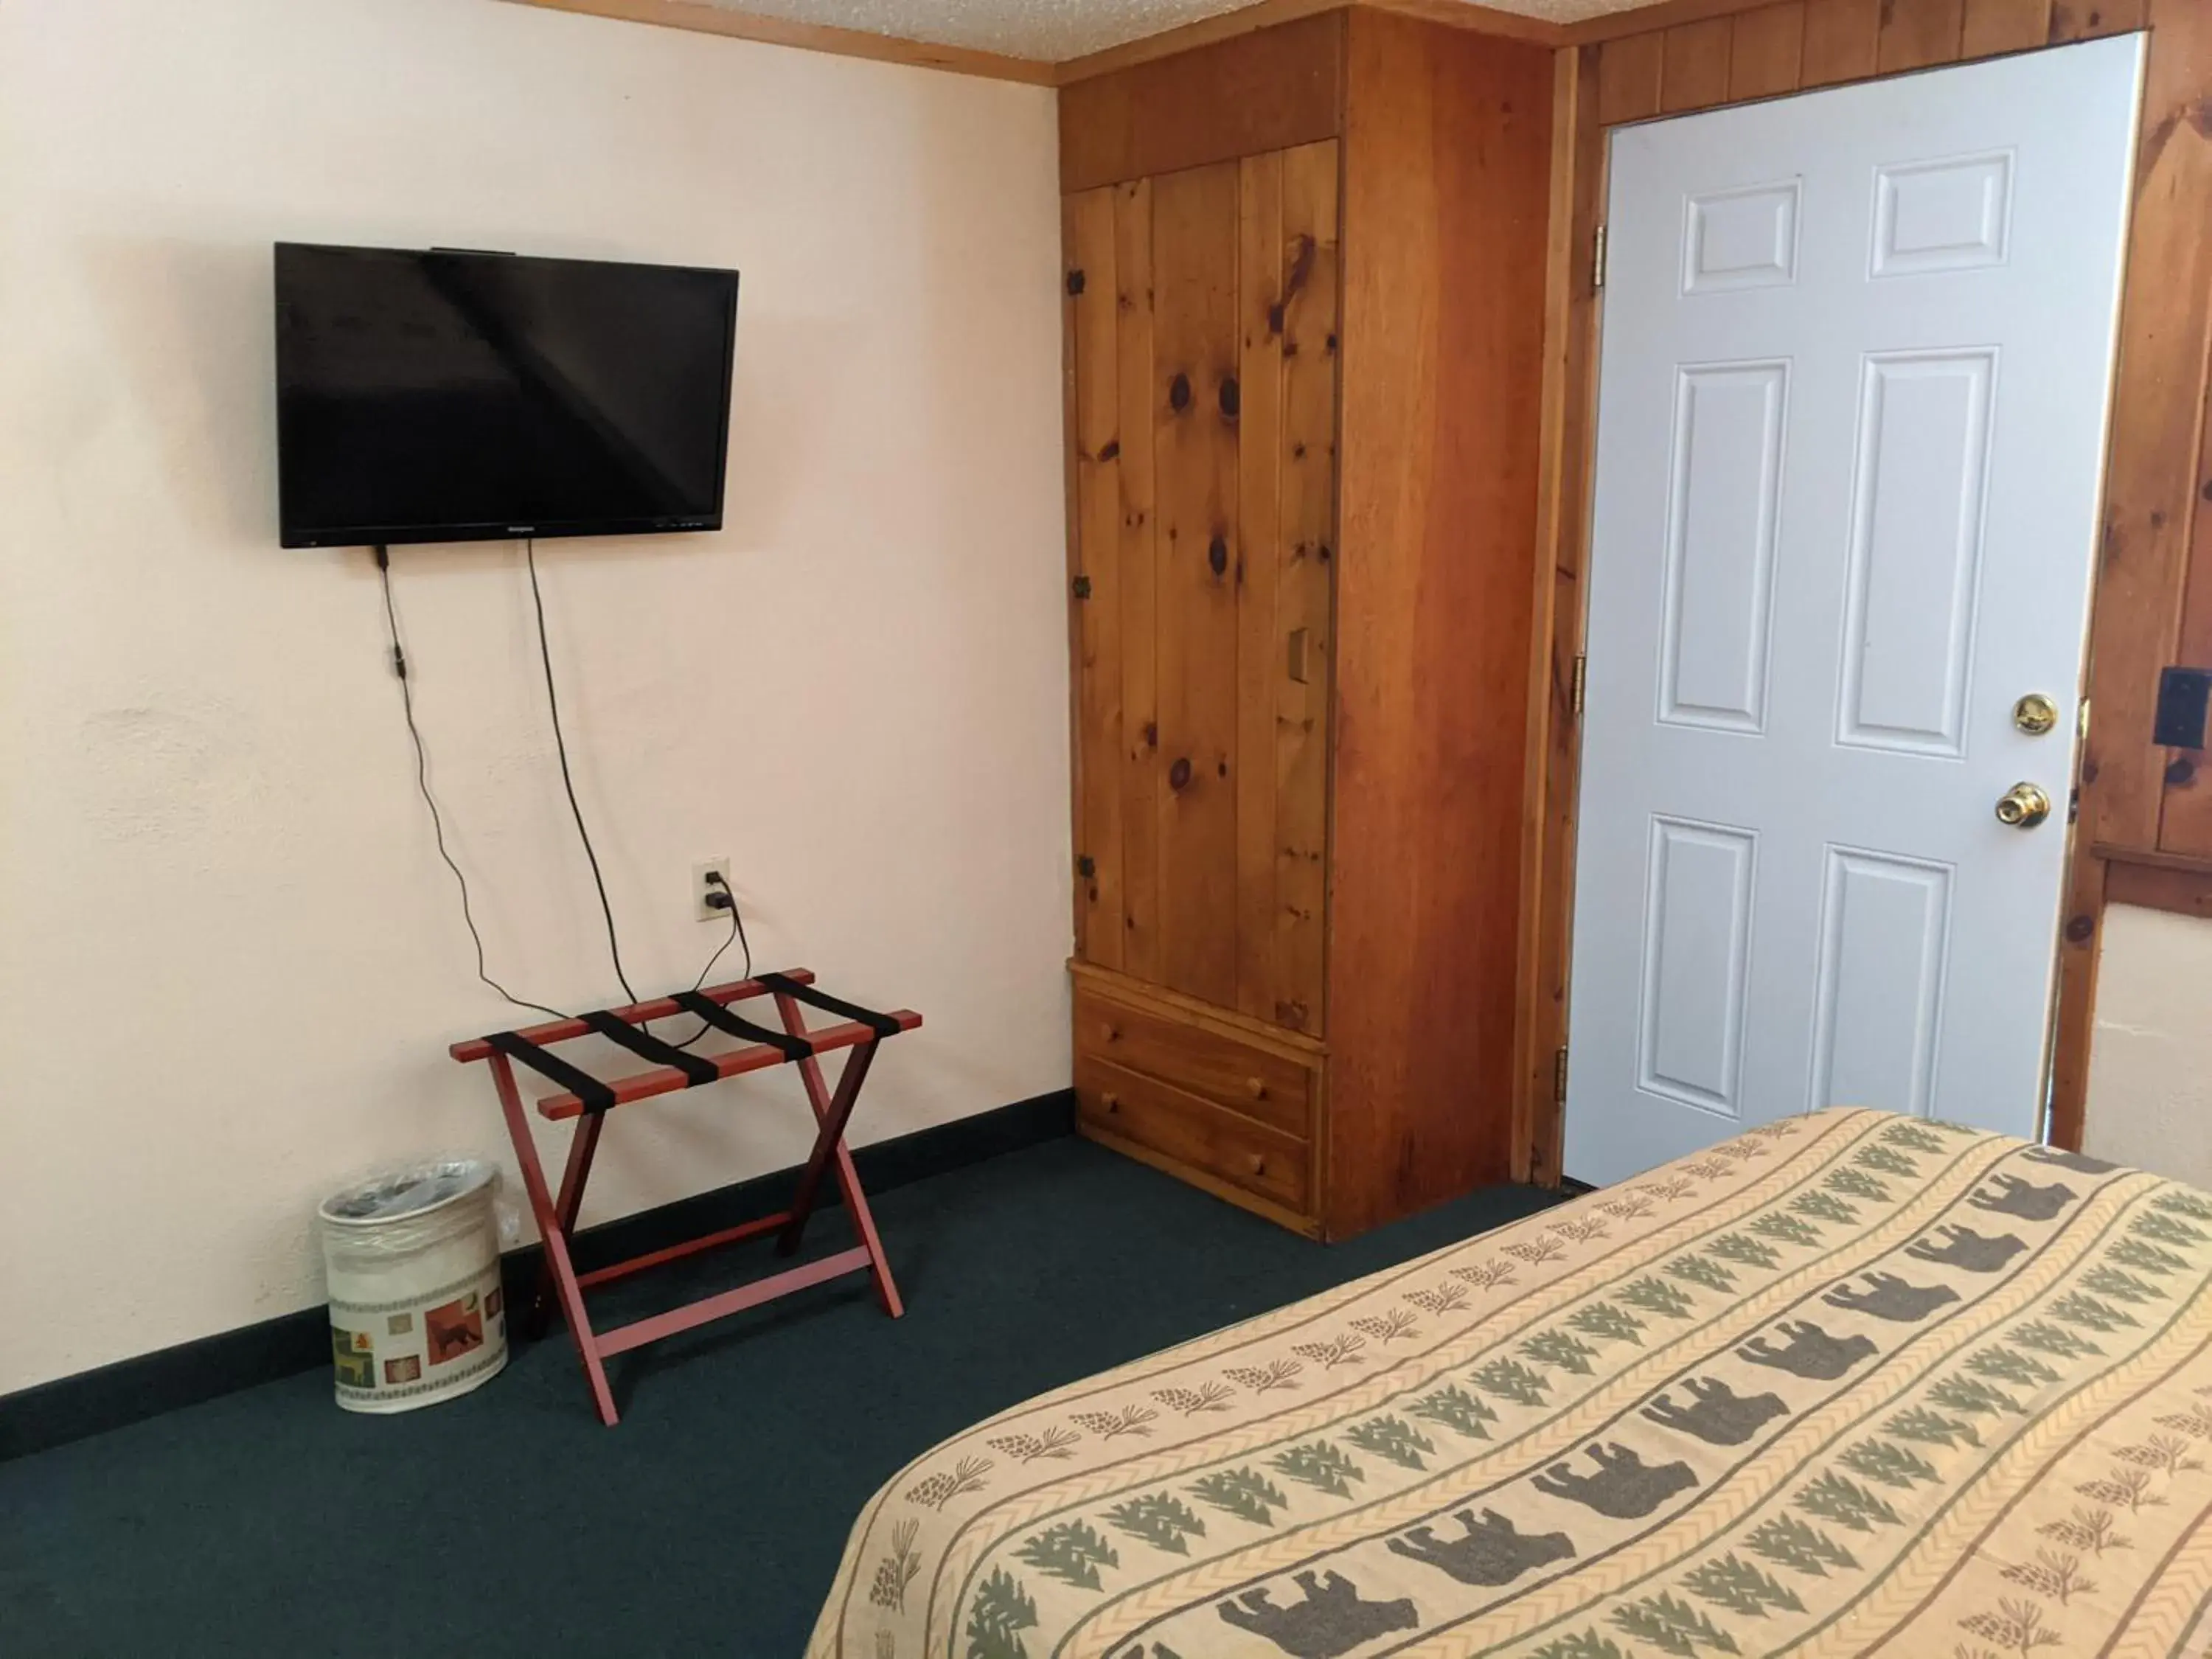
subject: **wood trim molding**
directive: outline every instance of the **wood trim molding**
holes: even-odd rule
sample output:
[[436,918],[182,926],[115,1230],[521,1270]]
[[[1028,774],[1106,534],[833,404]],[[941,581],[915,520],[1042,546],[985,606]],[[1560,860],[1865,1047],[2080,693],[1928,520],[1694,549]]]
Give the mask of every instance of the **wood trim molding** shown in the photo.
[[1764,9],[1777,0],[1657,0],[1653,3],[1641,4],[1565,25],[1559,31],[1564,44],[1577,46],[1602,44],[1607,41]]
[[2105,897],[2106,904],[2126,904],[2212,920],[2212,871],[2174,869],[2116,861],[2108,866]]
[[1566,33],[1554,23],[1464,0],[1265,0],[1091,53],[1054,63],[828,25],[807,23],[743,11],[698,0],[507,0],[512,3],[665,27],[811,51],[1035,85],[1064,86],[1328,11],[1365,6],[1502,38],[1556,46]]
[[1063,87],[1133,66],[1345,7],[1348,0],[1258,0],[1255,3],[1211,16],[1155,34],[1063,61],[1054,66],[1054,84]]
[[1257,0],[1255,3],[1058,64],[1055,83],[1064,86],[1326,11],[1358,9],[1382,10],[1484,34],[1556,46],[1563,38],[1562,27],[1546,20],[1508,12],[1467,0]]
[[1040,86],[1057,85],[1056,67],[1049,63],[876,33],[872,32],[769,17],[693,0],[507,0],[513,3],[681,29],[815,52]]
[[2091,846],[2093,856],[2112,864],[2189,873],[2212,880],[2212,856],[2169,852],[2098,842]]

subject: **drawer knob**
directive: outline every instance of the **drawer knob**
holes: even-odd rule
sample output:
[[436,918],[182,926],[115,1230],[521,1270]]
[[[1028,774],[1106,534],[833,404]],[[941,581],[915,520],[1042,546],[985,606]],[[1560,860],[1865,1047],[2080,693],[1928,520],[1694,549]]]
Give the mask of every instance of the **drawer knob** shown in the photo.
[[1109,1022],[1102,1026],[1103,1041],[1109,1043],[1118,1041],[1121,1034],[1117,1027]]
[[1267,1163],[1265,1154],[1254,1153],[1249,1155],[1248,1161],[1250,1171],[1255,1176],[1264,1176],[1267,1170]]
[[1251,1097],[1255,1101],[1267,1098],[1267,1089],[1263,1079],[1257,1077],[1250,1077],[1246,1079],[1247,1087]]
[[1105,1112],[1109,1115],[1117,1114],[1121,1103],[1119,1096],[1112,1092],[1108,1092],[1102,1095],[1101,1103]]

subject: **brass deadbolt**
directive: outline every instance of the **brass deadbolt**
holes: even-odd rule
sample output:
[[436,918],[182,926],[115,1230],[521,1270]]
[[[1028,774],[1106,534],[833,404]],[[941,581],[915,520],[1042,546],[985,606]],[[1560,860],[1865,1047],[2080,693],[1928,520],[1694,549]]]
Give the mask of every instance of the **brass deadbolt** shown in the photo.
[[2045,735],[2055,728],[2058,719],[2058,710],[2051,699],[2041,694],[2032,693],[2020,698],[2014,704],[2012,717],[2015,727],[2024,733],[2033,736]]

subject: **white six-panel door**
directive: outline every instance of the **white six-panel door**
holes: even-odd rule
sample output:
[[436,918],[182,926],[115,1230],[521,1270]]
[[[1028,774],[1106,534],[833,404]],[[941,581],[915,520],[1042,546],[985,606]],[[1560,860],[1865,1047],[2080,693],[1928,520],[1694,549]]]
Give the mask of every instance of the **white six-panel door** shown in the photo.
[[[1879,1106],[2029,1135],[2038,1127],[2141,58],[2141,36],[2129,36],[1626,128],[1612,137],[1574,933],[1565,1171],[1606,1183],[1775,1118],[1837,1103]],[[2048,793],[2051,816],[2032,829],[1999,823],[1997,800],[2022,781]],[[2057,706],[2056,728],[2038,737],[2015,726],[2014,703],[2032,693]]]

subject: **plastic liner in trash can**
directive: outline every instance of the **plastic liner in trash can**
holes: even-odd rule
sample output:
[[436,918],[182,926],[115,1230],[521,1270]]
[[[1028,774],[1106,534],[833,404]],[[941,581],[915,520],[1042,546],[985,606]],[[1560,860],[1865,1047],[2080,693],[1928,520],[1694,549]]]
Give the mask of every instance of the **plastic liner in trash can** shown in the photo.
[[337,1404],[351,1411],[383,1413],[409,1410],[473,1389],[498,1372],[507,1361],[507,1339],[493,1200],[495,1166],[477,1160],[446,1158],[382,1174],[331,1196],[318,1211],[327,1275]]

